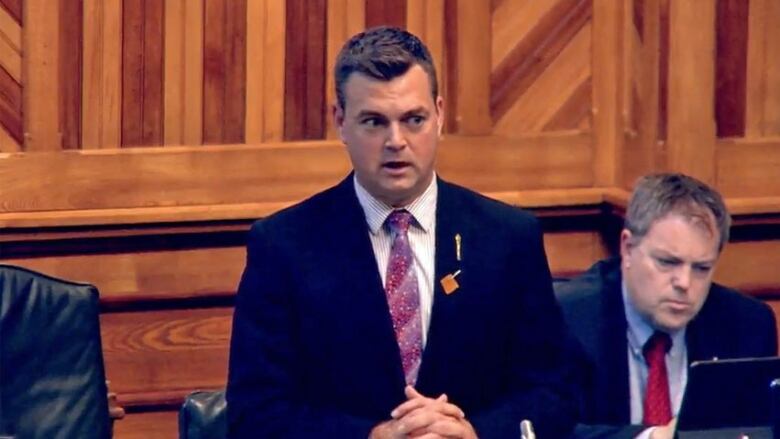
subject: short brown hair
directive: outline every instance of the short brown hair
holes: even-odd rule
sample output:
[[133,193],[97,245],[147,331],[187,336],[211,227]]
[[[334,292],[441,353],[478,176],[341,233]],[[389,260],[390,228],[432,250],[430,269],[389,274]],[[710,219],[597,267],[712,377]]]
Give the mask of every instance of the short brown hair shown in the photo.
[[373,78],[385,81],[389,81],[404,74],[414,65],[420,65],[427,74],[430,82],[432,96],[435,101],[438,96],[438,86],[435,69],[432,58],[428,49],[418,37],[400,28],[382,26],[369,29],[355,35],[345,43],[338,55],[334,71],[336,95],[340,108],[345,108],[344,86],[352,73],[358,72]]
[[657,221],[672,213],[679,214],[690,219],[701,219],[708,227],[713,225],[719,233],[719,243],[718,248],[720,252],[728,240],[731,219],[721,195],[716,191],[704,183],[692,177],[677,173],[660,173],[641,177],[636,184],[627,209],[624,227],[631,232],[635,238],[640,239],[646,235],[652,225]]

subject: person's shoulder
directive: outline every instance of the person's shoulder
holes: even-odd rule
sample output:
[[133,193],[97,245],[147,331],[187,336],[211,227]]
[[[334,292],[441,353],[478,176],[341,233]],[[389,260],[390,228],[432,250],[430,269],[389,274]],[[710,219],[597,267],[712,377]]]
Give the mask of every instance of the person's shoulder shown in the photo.
[[720,284],[712,282],[707,300],[712,306],[712,307],[732,315],[736,313],[746,316],[759,316],[761,315],[768,316],[773,314],[771,308],[764,302],[756,298]]
[[315,194],[306,199],[284,208],[266,217],[256,220],[252,226],[251,233],[255,234],[271,230],[275,233],[282,233],[286,232],[297,233],[301,231],[310,230],[318,224],[319,220],[328,216],[329,211],[338,200],[345,195],[343,183]]
[[581,306],[586,303],[593,303],[601,300],[607,293],[606,289],[611,289],[620,284],[619,266],[620,262],[620,258],[609,258],[597,262],[593,265],[585,272],[569,280],[560,279],[555,282],[555,293],[561,303],[573,306]]
[[507,224],[538,226],[538,221],[532,213],[518,206],[513,205],[494,199],[462,186],[441,180],[440,190],[447,193],[447,197],[455,200],[459,209],[475,218],[485,221]]

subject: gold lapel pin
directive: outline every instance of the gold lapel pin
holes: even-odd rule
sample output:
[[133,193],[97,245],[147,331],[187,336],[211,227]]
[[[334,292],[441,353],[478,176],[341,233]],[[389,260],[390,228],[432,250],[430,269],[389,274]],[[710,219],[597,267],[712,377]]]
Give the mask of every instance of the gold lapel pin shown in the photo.
[[461,244],[462,240],[461,236],[458,232],[453,239],[455,239],[456,253],[456,259],[459,263],[461,260]]
[[461,270],[458,270],[455,272],[447,275],[442,278],[440,282],[446,295],[449,295],[455,291],[459,288],[459,284],[455,278],[461,273]]

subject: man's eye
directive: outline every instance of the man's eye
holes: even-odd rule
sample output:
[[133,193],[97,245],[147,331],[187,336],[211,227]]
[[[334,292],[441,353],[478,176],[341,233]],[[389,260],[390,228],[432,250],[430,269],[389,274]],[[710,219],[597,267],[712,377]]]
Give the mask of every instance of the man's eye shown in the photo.
[[694,265],[693,268],[696,271],[700,273],[708,273],[711,271],[712,267],[707,265]]
[[368,127],[377,127],[383,125],[382,121],[378,118],[373,117],[371,118],[362,119],[361,124]]
[[425,122],[426,118],[422,116],[412,116],[407,119],[407,123],[413,126],[419,126],[421,125]]
[[666,267],[674,266],[676,263],[677,262],[671,259],[659,258],[658,257],[657,261],[659,265]]

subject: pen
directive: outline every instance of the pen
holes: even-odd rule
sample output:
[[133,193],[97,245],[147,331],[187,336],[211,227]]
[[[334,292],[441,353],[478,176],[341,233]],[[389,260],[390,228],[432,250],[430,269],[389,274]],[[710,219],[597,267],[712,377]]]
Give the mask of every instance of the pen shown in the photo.
[[520,424],[521,434],[521,438],[524,439],[536,439],[536,438],[531,421],[527,420],[522,420]]

